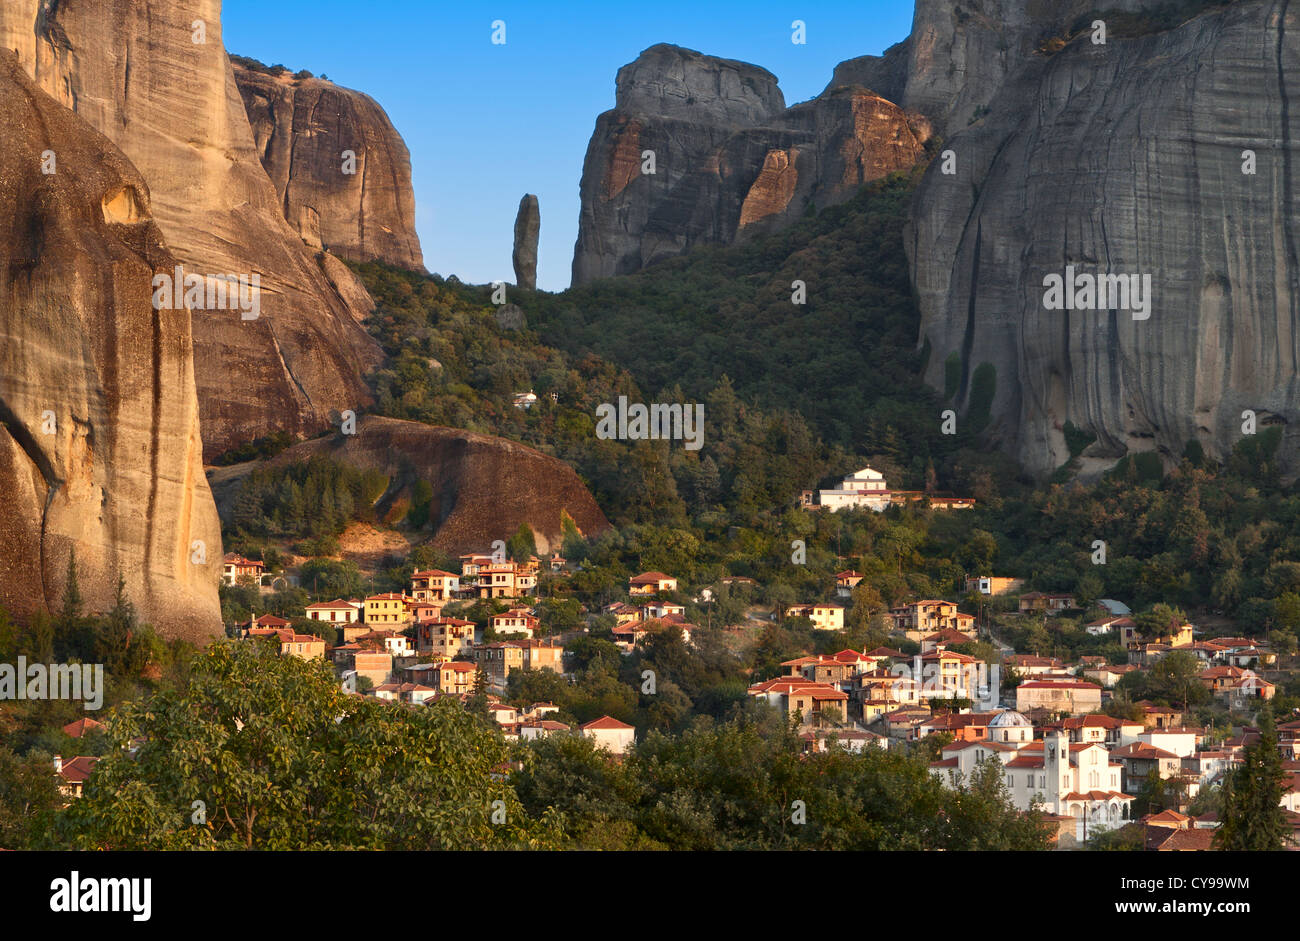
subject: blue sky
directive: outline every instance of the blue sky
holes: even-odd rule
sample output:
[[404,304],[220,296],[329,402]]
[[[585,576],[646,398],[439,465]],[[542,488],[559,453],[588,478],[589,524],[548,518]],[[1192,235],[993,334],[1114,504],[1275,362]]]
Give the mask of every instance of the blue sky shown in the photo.
[[[654,43],[667,42],[763,66],[778,77],[787,105],[813,97],[825,86],[836,63],[859,55],[876,54],[908,35],[913,5],[906,0],[693,2],[506,2],[485,4],[382,0],[224,0],[223,27],[227,50],[297,70],[305,68],[373,96],[385,109],[411,151],[419,233],[427,269],[477,283],[513,278],[511,255],[514,216],[525,191],[538,194],[541,212],[538,283],[542,289],[567,288],[578,219],[578,188],[585,151],[598,114],[613,107],[616,70]],[[491,23],[498,18],[506,23],[506,45],[491,44]],[[791,43],[791,22],[806,22],[806,45]]]

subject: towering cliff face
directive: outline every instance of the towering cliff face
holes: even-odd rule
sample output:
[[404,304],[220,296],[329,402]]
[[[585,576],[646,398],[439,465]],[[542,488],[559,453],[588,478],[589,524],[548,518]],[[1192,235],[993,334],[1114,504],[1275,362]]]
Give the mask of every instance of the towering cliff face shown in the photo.
[[0,52],[0,125],[7,130],[0,157],[0,339],[0,604],[20,615],[57,610],[62,604],[69,558],[75,554],[79,587],[89,611],[111,608],[119,572],[141,616],[167,634],[199,642],[221,631],[217,588],[221,551],[219,523],[201,464],[199,422],[191,354],[190,315],[186,309],[152,309],[153,274],[170,271],[174,263],[152,218],[148,183],[115,145],[34,85],[11,51]]
[[1163,0],[916,0],[912,32],[908,38],[887,50],[882,56],[863,56],[838,64],[827,90],[844,85],[863,85],[904,108],[924,114],[941,134],[948,136],[966,128],[987,106],[1007,78],[1034,54],[1040,44],[1092,22],[1099,8],[1111,13],[1129,13],[1160,5]]
[[212,276],[233,274],[260,278],[260,310],[256,319],[244,319],[239,309],[193,310],[195,365],[205,454],[211,456],[235,444],[278,430],[306,433],[328,426],[329,414],[369,402],[362,376],[380,360],[380,351],[358,322],[365,316],[344,298],[356,298],[359,286],[345,269],[327,273],[328,258],[306,246],[281,214],[281,202],[262,165],[221,38],[220,0],[63,0],[51,6],[34,0],[6,0],[0,20],[0,48],[15,49],[35,82],[118,145],[150,184],[156,221],[167,244],[188,273]]
[[422,272],[423,261],[415,225],[415,207],[408,150],[383,109],[368,96],[317,78],[296,79],[289,73],[272,74],[234,63],[234,76],[248,116],[258,154],[272,182],[288,222],[308,245],[354,261],[378,260]]
[[364,469],[378,470],[390,479],[389,489],[378,501],[379,513],[391,512],[396,504],[409,504],[417,480],[430,484],[433,496],[429,511],[433,544],[451,553],[488,550],[493,539],[507,540],[525,523],[534,531],[539,552],[559,548],[562,541],[562,512],[569,515],[583,534],[590,537],[609,528],[608,522],[577,474],[564,462],[506,439],[449,428],[365,415],[358,423],[355,436],[332,435],[299,443],[266,462],[216,469],[212,483],[221,506],[229,507],[238,494],[241,481],[254,466],[279,466],[323,456]]
[[674,46],[657,45],[618,72],[616,108],[599,116],[587,153],[580,187],[581,213],[573,270],[573,284],[630,272],[703,243],[725,243],[787,223],[808,209],[847,199],[862,182],[913,166],[923,153],[930,131],[928,122],[859,87],[839,87],[815,100],[787,109],[772,73],[748,64],[706,56]]
[[[996,371],[989,434],[1042,474],[1070,458],[1062,431],[1067,421],[1098,438],[1083,454],[1085,472],[1094,471],[1128,452],[1152,450],[1174,459],[1192,439],[1220,458],[1240,439],[1243,410],[1293,425],[1300,412],[1299,152],[1296,101],[1300,99],[1300,8],[1284,3],[1244,0],[1196,17],[1174,29],[1126,38],[1112,31],[1105,46],[1080,35],[1056,54],[1025,57],[989,101],[990,113],[944,143],[957,156],[955,176],[932,164],[917,195],[908,247],[923,313],[922,339],[931,345],[928,381],[943,388],[946,361],[960,362],[959,408],[970,405],[973,373],[986,362]],[[1115,298],[1098,309],[1047,309],[1045,276],[1065,276],[1070,265],[1076,274],[1151,276],[1149,319],[1138,319]],[[1295,466],[1297,438],[1288,426],[1282,453]],[[1246,150],[1254,152],[1258,172],[1243,173]]]

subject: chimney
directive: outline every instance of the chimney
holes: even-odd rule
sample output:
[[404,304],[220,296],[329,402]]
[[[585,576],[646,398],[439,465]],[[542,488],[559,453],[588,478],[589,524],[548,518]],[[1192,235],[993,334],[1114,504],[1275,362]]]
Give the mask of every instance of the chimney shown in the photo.
[[63,764],[62,759],[60,755],[54,755],[53,760],[54,768],[56,773],[61,773]]

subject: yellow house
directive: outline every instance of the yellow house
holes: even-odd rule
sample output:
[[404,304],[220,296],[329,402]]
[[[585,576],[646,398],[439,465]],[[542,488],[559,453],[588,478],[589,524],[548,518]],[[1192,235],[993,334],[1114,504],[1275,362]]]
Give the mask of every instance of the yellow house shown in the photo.
[[404,623],[407,619],[407,611],[405,595],[396,593],[388,593],[367,597],[364,602],[364,620],[367,625],[398,625]]
[[807,617],[812,623],[814,628],[822,630],[843,630],[844,607],[835,603],[817,603],[791,606],[786,612],[787,617]]
[[280,637],[281,654],[296,656],[303,659],[323,659],[325,655],[325,643],[323,639],[313,635],[283,632]]

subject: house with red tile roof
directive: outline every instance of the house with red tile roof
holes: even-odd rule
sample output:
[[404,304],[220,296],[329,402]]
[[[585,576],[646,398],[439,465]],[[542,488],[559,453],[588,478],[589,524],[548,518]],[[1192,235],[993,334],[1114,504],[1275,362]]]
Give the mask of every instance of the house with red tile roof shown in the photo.
[[466,661],[457,660],[438,663],[434,678],[439,692],[444,694],[459,695],[469,695],[473,690],[477,668],[476,664]]
[[804,753],[826,752],[837,747],[853,753],[859,753],[870,747],[887,749],[889,743],[886,737],[872,731],[859,729],[818,729],[801,732],[800,737],[804,744]]
[[956,603],[938,599],[925,599],[891,609],[890,616],[893,620],[894,630],[905,635],[909,640],[920,641],[922,637],[950,628],[974,638],[976,630],[974,617],[960,612]]
[[361,617],[360,606],[355,603],[341,599],[334,599],[333,601],[316,603],[307,605],[304,610],[307,618],[318,621],[333,624],[352,624],[358,622]]
[[935,715],[920,724],[917,728],[917,737],[924,737],[932,734],[943,733],[952,734],[954,741],[981,741],[988,739],[989,723],[1001,712],[946,712]]
[[93,756],[80,756],[64,760],[60,755],[55,755],[53,759],[55,773],[58,778],[58,785],[62,794],[69,799],[80,798],[84,785],[100,758]]
[[945,650],[954,645],[972,643],[972,638],[969,634],[950,627],[924,636],[920,640],[922,654],[930,653],[937,650]]
[[852,570],[846,570],[836,574],[836,589],[838,597],[849,598],[852,596],[852,591],[862,580],[864,576],[862,574]]
[[437,569],[415,571],[411,577],[411,594],[416,601],[436,602],[448,602],[454,600],[460,592],[460,576],[453,573]]
[[678,590],[678,580],[674,577],[658,571],[651,571],[634,576],[629,579],[628,591],[630,595],[651,595],[664,592],[672,592]]
[[1122,765],[1124,772],[1124,789],[1134,793],[1139,792],[1153,773],[1162,779],[1169,780],[1183,777],[1182,759],[1174,753],[1142,741],[1138,741],[1111,750],[1111,757]]
[[226,585],[235,586],[243,580],[250,579],[255,582],[260,580],[265,568],[263,561],[251,560],[235,553],[227,553],[223,558],[221,579]]
[[271,614],[265,614],[258,617],[235,625],[243,637],[254,636],[268,636],[278,630],[291,627],[291,621]]
[[609,614],[615,617],[616,625],[623,625],[635,621],[642,620],[641,610],[636,606],[620,600],[612,603],[604,605],[601,610],[602,614]]
[[62,726],[63,733],[73,738],[80,739],[91,733],[105,730],[105,725],[91,718],[86,717]]
[[474,645],[476,628],[472,621],[448,617],[440,617],[415,624],[415,643],[417,652],[429,654],[438,660],[449,660],[461,655],[470,653]]
[[581,725],[579,729],[582,734],[595,740],[597,745],[606,749],[615,756],[622,756],[631,748],[635,740],[635,728],[607,715]]
[[787,716],[798,716],[802,723],[815,723],[821,720],[823,713],[836,715],[841,721],[847,717],[848,694],[830,685],[813,682],[800,678],[781,677],[753,685],[748,689],[749,695],[762,700],[779,709]]
[[492,615],[489,620],[491,629],[498,634],[510,634],[532,638],[539,627],[540,621],[529,608],[513,608],[508,611]]

